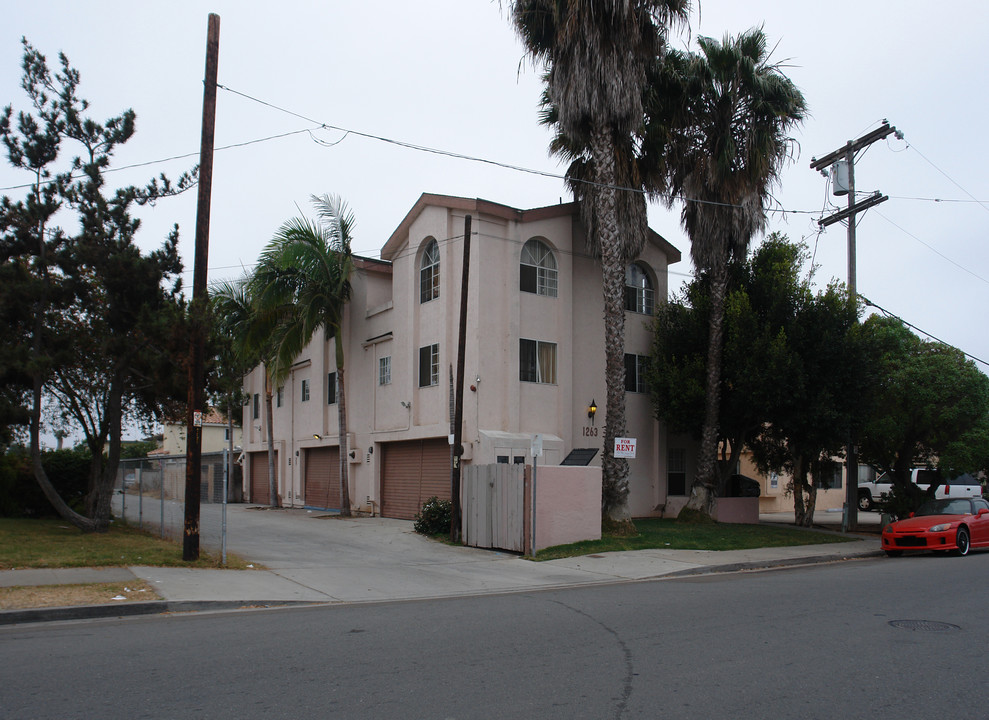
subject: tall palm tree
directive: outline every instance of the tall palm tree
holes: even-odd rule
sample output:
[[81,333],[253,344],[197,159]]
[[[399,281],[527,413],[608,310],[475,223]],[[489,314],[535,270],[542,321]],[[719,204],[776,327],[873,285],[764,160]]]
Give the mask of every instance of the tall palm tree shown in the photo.
[[530,57],[546,64],[546,95],[556,109],[560,134],[572,138],[586,139],[592,183],[582,198],[583,215],[593,250],[600,255],[602,266],[605,330],[607,406],[602,461],[603,479],[602,514],[606,521],[628,529],[632,528],[628,502],[628,463],[613,456],[614,438],[625,434],[624,361],[624,301],[626,264],[640,253],[645,239],[645,202],[621,202],[618,187],[629,175],[627,167],[621,167],[630,140],[643,123],[642,95],[648,67],[662,48],[667,29],[674,21],[686,21],[690,0],[516,0],[510,4],[511,19]]
[[661,89],[647,100],[647,139],[655,166],[666,178],[670,201],[676,197],[685,201],[680,220],[691,241],[691,256],[696,269],[709,281],[711,306],[706,375],[705,409],[698,469],[687,507],[710,516],[718,480],[717,452],[724,304],[730,262],[744,259],[752,236],[766,227],[766,207],[785,161],[791,159],[795,141],[787,134],[804,119],[808,108],[800,91],[783,73],[779,64],[770,63],[766,36],[760,26],[721,41],[699,36],[700,53],[669,52],[656,67],[654,87]]
[[348,450],[343,333],[344,311],[352,293],[351,276],[354,270],[351,242],[355,218],[341,198],[327,195],[320,197],[313,195],[311,199],[317,212],[318,222],[295,217],[284,224],[263,251],[253,279],[261,307],[275,308],[290,303],[294,310],[279,327],[275,357],[277,367],[289,368],[321,327],[327,336],[334,338],[337,380],[337,403],[338,409],[341,515],[351,516],[348,471]]
[[272,389],[281,383],[288,374],[287,365],[279,364],[277,357],[278,339],[285,321],[290,315],[290,306],[284,303],[280,306],[262,306],[257,299],[252,275],[247,275],[238,281],[221,283],[210,295],[211,306],[217,331],[232,341],[233,359],[240,371],[244,373],[259,365],[263,367],[265,382],[265,417],[268,463],[269,504],[273,507],[279,506],[275,468],[275,458],[273,424]]

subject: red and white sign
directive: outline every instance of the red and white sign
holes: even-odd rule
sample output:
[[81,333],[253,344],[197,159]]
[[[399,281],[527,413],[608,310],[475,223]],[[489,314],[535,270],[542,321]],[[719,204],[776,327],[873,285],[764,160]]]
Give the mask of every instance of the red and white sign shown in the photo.
[[615,438],[614,457],[617,458],[636,458],[636,438]]

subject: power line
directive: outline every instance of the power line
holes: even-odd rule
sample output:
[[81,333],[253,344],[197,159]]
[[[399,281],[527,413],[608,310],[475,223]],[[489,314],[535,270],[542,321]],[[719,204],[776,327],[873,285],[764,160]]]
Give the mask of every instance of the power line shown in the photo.
[[971,275],[984,283],[989,284],[989,280],[975,272],[970,268],[963,265],[955,261],[931,245],[887,217],[881,212],[877,210],[876,213],[889,223],[907,235],[911,237],[941,257],[948,262]]
[[[103,174],[170,162],[199,156],[199,151],[189,153],[116,167],[107,168],[101,171]],[[218,147],[214,150],[219,151],[242,147],[304,133],[311,133],[311,129],[305,129],[292,131]],[[34,183],[4,187],[0,187],[0,192],[34,187]],[[71,175],[69,179],[78,179],[86,176],[83,174]],[[53,183],[55,179],[43,181],[38,185],[45,185]],[[190,187],[195,186],[194,182]]]
[[[417,151],[473,162],[483,163],[518,172],[599,187],[609,187],[616,190],[646,194],[644,189],[617,185],[608,185],[593,181],[567,177],[558,173],[553,173],[462,153],[418,144],[343,127],[323,122],[294,111],[252,96],[240,91],[218,84],[219,88],[248,100],[317,125],[322,128],[345,133],[344,137],[332,145],[338,144],[349,134]],[[726,207],[742,207],[735,204],[681,197],[681,201]],[[788,210],[784,208],[767,208],[765,212],[815,215],[818,211],[800,210]],[[320,144],[327,145],[321,141],[316,141]]]
[[948,347],[954,348],[970,359],[984,365],[989,366],[988,362],[948,343],[892,313],[860,294],[860,296],[867,306],[874,307],[888,317],[895,319],[912,329]]
[[942,175],[963,192],[972,200],[980,205],[984,209],[989,213],[989,206],[986,202],[980,201],[965,188],[929,159],[911,143],[905,140],[907,147],[914,150],[917,154]]

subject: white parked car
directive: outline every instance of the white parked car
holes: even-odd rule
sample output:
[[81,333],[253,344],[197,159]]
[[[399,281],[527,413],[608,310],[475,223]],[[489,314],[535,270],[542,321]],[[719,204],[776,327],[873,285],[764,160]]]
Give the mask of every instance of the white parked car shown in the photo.
[[[979,481],[973,476],[966,473],[949,480],[943,479],[935,491],[935,499],[958,498],[978,498],[982,496],[982,487]],[[884,472],[872,481],[859,480],[858,504],[859,510],[866,511],[875,509],[881,499],[882,494],[892,492],[892,479]],[[926,491],[933,482],[938,482],[937,471],[922,468],[911,470],[911,481],[921,489]]]

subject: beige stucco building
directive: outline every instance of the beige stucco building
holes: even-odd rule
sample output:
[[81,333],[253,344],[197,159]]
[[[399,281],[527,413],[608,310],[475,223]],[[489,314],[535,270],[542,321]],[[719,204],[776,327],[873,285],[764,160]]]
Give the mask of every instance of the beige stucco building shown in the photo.
[[[229,447],[230,431],[226,417],[213,409],[204,414],[203,418],[201,447],[203,453],[221,452]],[[168,421],[163,424],[163,439],[162,446],[156,454],[169,455],[186,455],[186,422],[182,421]],[[233,429],[233,445],[239,448],[242,444],[242,428],[235,425]]]
[[[531,462],[531,437],[541,433],[546,451],[539,464],[559,465],[574,448],[597,448],[592,464],[600,464],[605,408],[603,303],[600,264],[587,253],[584,233],[575,203],[523,210],[481,200],[423,194],[384,245],[380,260],[358,259],[343,331],[349,444],[350,497],[355,507],[409,519],[429,495],[449,496],[450,460],[451,371],[456,365],[465,214],[472,215],[463,433],[466,463]],[[679,251],[652,231],[646,247],[628,273],[626,295],[627,434],[638,441],[636,458],[630,461],[630,506],[634,516],[675,514],[683,504],[694,453],[685,439],[669,437],[662,423],[656,420],[641,375],[641,358],[650,353],[650,317],[655,304],[667,298],[667,266],[680,260]],[[319,334],[294,364],[286,382],[274,392],[274,432],[280,500],[285,506],[339,507],[337,404],[334,341]],[[259,367],[244,379],[250,401],[245,409],[246,495],[254,502],[268,502],[263,373]],[[593,399],[600,406],[595,418],[587,413]]]

